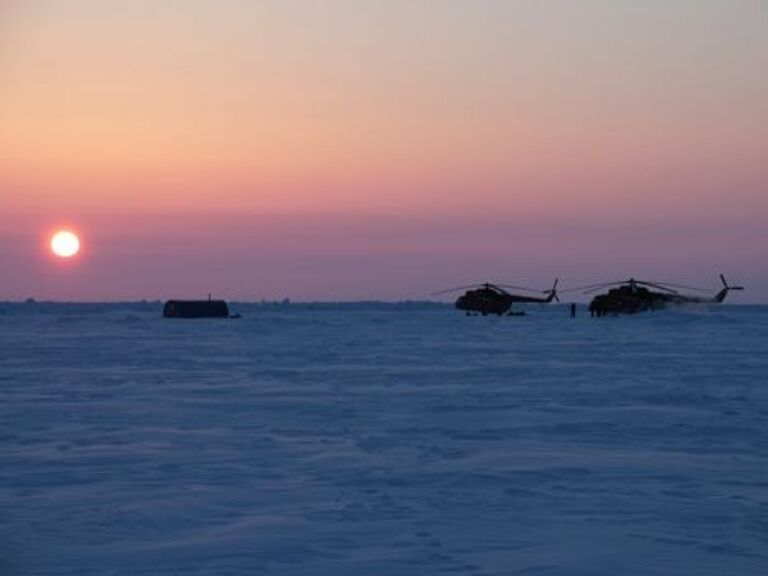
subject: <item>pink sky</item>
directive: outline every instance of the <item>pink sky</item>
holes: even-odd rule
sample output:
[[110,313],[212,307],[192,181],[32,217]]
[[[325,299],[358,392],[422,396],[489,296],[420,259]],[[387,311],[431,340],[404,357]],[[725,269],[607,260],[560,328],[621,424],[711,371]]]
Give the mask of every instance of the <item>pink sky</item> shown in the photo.
[[[768,231],[768,5],[761,2],[693,1],[575,2],[365,1],[296,2],[188,1],[106,3],[95,0],[10,0],[0,8],[0,299],[42,298],[84,300],[159,298],[216,293],[227,298],[362,299],[420,299],[445,286],[489,279],[548,286],[555,275],[576,282],[639,276],[714,286],[720,271],[749,287],[740,301],[768,301]],[[83,252],[74,262],[55,261],[44,246],[51,230],[66,223],[82,234]]]

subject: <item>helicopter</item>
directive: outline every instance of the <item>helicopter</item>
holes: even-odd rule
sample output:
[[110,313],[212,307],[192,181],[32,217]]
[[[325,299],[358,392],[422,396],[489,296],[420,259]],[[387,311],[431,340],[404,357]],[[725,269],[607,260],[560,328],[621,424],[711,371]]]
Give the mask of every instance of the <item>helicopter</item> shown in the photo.
[[[557,294],[558,279],[556,279],[551,289],[543,291],[524,287],[501,284],[488,283],[459,287],[441,291],[432,295],[438,295],[463,290],[467,290],[463,295],[459,296],[455,303],[457,309],[465,311],[467,315],[478,313],[482,315],[495,314],[499,315],[522,316],[525,312],[511,310],[513,303],[548,303],[554,300],[559,301]],[[507,289],[536,293],[543,293],[547,296],[541,297],[510,293]]]
[[606,292],[595,296],[590,303],[589,310],[591,315],[600,317],[605,315],[634,314],[639,312],[659,310],[674,305],[710,303],[722,303],[731,290],[743,290],[743,286],[730,286],[722,273],[719,277],[724,287],[712,297],[705,297],[679,293],[678,289],[698,291],[704,291],[698,288],[676,284],[631,279],[624,281],[604,283],[578,288],[588,294],[604,288],[614,286]]

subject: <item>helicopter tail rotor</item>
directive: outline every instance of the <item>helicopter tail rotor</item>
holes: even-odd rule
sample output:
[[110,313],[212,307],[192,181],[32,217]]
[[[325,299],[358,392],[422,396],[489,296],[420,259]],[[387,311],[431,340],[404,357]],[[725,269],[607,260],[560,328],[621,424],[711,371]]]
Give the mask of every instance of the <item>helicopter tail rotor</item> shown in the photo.
[[554,299],[559,304],[560,300],[557,293],[558,282],[559,284],[559,278],[556,278],[551,289],[543,291],[547,295],[546,302],[550,302]]
[[724,275],[720,273],[720,278],[723,284],[724,288],[726,288],[729,290],[744,290],[744,286],[730,286],[727,281]]
[[721,273],[719,276],[723,285],[723,289],[719,291],[713,299],[717,302],[723,302],[730,291],[735,290],[744,290],[744,286],[730,286],[727,281],[724,275]]

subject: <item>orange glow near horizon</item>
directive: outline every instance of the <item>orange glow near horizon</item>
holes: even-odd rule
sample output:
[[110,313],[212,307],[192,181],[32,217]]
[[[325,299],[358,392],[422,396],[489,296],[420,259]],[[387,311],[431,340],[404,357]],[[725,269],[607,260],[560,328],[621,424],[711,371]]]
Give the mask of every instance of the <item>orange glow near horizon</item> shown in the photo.
[[[0,0],[0,268],[15,272],[0,288],[0,297],[113,298],[215,290],[244,295],[336,298],[375,295],[410,297],[450,283],[496,276],[504,270],[545,283],[568,266],[591,280],[625,264],[630,276],[641,262],[660,277],[698,262],[691,276],[708,275],[733,262],[729,275],[749,284],[744,272],[763,269],[768,213],[768,74],[768,2],[674,2],[516,2],[335,0],[331,2],[211,0],[104,2],[100,0]],[[51,267],[51,232],[88,230],[82,252]],[[413,270],[424,272],[418,289]]]

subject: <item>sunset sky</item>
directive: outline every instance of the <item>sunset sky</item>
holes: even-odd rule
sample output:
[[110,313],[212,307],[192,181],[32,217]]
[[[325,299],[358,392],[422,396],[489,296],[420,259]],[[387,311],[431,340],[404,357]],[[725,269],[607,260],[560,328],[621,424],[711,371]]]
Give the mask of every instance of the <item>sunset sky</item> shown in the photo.
[[[491,280],[549,286],[556,275],[573,284],[633,276],[716,286],[719,271],[748,287],[740,302],[768,302],[768,3],[763,0],[324,0],[1,0],[0,5],[0,299],[106,300],[206,296],[209,292],[230,299],[427,299],[431,292],[457,284]],[[81,235],[82,251],[69,261],[55,258],[46,243],[58,227],[71,228]]]

